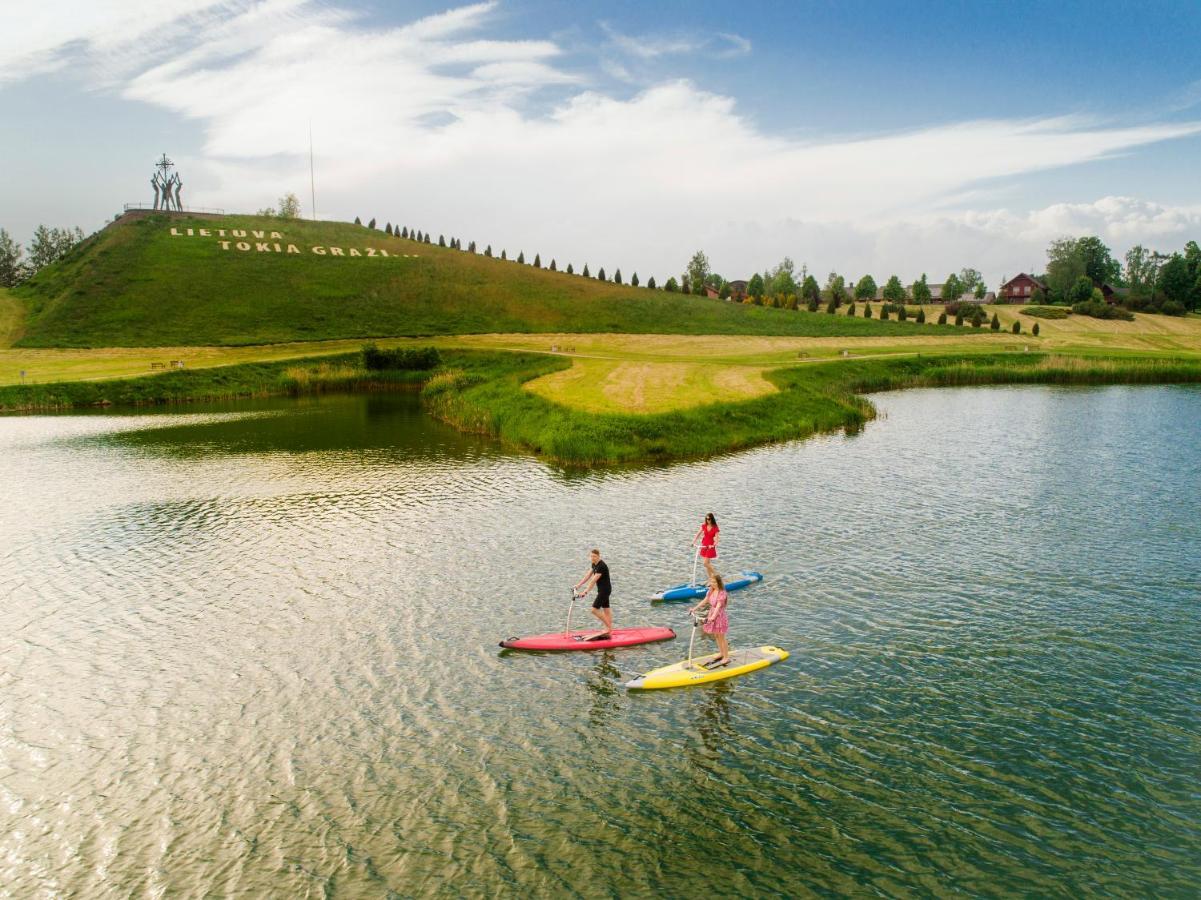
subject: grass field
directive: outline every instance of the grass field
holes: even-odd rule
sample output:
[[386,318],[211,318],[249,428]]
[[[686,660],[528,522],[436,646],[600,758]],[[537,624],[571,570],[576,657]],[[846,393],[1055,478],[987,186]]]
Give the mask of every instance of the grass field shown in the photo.
[[[208,220],[153,215],[121,220],[81,243],[64,258],[12,292],[26,309],[21,347],[138,347],[200,345],[252,345],[306,341],[478,333],[597,332],[684,334],[773,334],[805,336],[938,334],[938,327],[756,307],[619,285],[402,239],[352,224],[239,216]],[[248,252],[238,251],[234,229],[247,233]],[[223,250],[217,229],[224,229],[231,248]]]

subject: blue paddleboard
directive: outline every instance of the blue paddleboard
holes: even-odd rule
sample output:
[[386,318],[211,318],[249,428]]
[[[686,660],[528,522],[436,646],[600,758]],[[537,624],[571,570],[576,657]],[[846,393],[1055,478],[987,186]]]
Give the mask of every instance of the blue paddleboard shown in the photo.
[[[652,595],[652,600],[661,601],[677,601],[699,599],[704,597],[707,592],[707,588],[705,584],[698,585],[682,584]],[[756,572],[740,572],[738,576],[725,582],[725,590],[730,591],[740,590],[763,580],[763,574]]]

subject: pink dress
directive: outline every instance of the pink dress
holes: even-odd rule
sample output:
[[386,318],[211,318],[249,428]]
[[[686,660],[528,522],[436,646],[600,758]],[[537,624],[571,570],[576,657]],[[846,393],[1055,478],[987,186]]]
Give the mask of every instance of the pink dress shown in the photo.
[[728,634],[729,625],[726,610],[728,598],[728,593],[724,589],[710,594],[710,604],[703,630],[706,634]]

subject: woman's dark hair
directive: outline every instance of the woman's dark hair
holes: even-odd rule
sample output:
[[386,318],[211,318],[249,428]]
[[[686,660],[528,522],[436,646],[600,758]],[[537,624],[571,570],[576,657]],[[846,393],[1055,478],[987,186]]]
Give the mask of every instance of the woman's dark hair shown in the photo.
[[712,512],[707,513],[705,518],[706,522],[714,526],[717,526],[716,518]]

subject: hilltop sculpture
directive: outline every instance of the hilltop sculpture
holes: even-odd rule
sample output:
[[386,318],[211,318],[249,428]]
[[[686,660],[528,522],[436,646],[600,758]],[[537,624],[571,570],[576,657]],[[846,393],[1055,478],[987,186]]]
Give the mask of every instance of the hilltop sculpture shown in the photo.
[[155,171],[150,181],[155,192],[154,210],[166,210],[183,211],[180,195],[182,187],[182,180],[178,172],[171,173],[174,164],[164,153],[155,166]]

